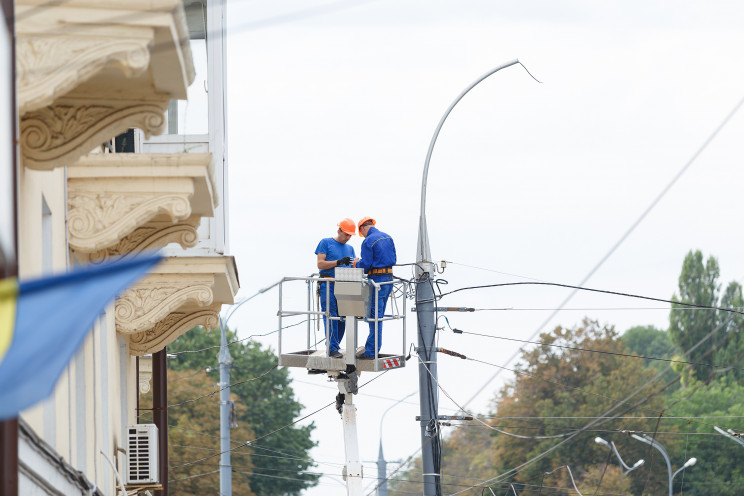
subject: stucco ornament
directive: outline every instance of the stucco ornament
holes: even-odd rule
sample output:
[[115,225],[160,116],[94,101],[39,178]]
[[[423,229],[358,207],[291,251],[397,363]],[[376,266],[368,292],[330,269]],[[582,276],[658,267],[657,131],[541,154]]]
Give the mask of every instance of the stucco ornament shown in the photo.
[[146,331],[133,334],[129,336],[129,344],[130,354],[140,356],[158,352],[177,338],[189,330],[201,325],[208,329],[216,329],[219,325],[219,313],[221,305],[217,304],[208,308],[196,310],[192,312],[179,312],[173,313]]

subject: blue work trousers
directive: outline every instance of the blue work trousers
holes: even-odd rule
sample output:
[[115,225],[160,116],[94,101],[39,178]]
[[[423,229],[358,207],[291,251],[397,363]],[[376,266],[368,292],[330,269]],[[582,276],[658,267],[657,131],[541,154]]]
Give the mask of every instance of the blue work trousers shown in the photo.
[[[329,324],[325,316],[323,316],[326,336],[330,347],[330,352],[338,351],[340,346],[340,341],[343,337],[345,333],[345,320],[331,320]],[[334,292],[334,284],[330,283],[330,292],[329,296],[330,304],[328,310],[331,317],[338,317],[338,312],[337,301]],[[327,307],[326,294],[326,286],[328,283],[320,282],[319,287],[321,309],[324,313]]]
[[[369,321],[370,332],[365,345],[365,355],[370,356],[375,356],[375,322],[369,319],[374,319],[375,305],[375,288],[370,286],[369,305],[367,313],[367,317]],[[381,319],[384,315],[387,302],[393,288],[393,284],[387,284],[380,287],[377,293],[378,312],[377,317]],[[388,275],[381,275],[368,277],[378,283],[392,281],[392,276]],[[377,322],[377,336],[378,352],[382,344],[382,322]]]

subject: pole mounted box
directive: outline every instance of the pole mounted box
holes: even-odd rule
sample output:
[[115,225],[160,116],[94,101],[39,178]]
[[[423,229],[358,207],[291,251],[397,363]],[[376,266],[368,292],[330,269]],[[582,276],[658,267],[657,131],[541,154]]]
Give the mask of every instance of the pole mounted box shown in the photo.
[[364,282],[363,273],[363,269],[359,268],[345,268],[337,267],[335,270],[335,278],[334,293],[337,301],[338,309],[338,314],[342,316],[348,316],[365,317],[367,314],[367,306],[369,299],[369,285]]

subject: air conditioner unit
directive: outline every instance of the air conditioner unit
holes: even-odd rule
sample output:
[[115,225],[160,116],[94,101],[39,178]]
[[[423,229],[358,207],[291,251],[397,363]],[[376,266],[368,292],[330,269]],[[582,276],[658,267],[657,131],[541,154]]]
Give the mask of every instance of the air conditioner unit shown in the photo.
[[159,484],[158,454],[158,429],[156,425],[152,424],[139,424],[127,426],[127,465],[126,478],[127,484],[133,485],[142,484]]

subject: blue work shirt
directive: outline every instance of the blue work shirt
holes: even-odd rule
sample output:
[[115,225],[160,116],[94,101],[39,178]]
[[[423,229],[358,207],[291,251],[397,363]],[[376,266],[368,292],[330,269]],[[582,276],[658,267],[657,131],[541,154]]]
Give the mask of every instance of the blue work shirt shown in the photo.
[[372,226],[369,229],[361,247],[361,258],[357,263],[356,267],[364,269],[364,274],[368,273],[370,268],[382,268],[395,265],[397,261],[395,246],[391,237]]
[[[325,238],[320,241],[315,251],[315,254],[326,254],[326,261],[333,261],[338,260],[347,256],[353,260],[355,257],[355,253],[353,247],[348,244],[341,244],[333,238]],[[321,276],[326,276],[335,277],[335,267],[330,269],[321,269],[319,272]],[[342,265],[342,267],[351,267],[351,264],[347,265]]]

